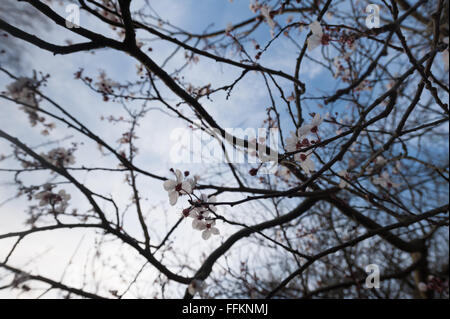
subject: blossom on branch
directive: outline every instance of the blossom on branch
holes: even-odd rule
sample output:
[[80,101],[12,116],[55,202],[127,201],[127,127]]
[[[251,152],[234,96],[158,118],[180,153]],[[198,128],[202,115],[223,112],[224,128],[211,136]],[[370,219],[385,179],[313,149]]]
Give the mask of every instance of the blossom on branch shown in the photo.
[[302,153],[298,153],[294,155],[294,158],[295,160],[300,162],[300,165],[301,167],[305,172],[308,175],[313,171],[315,170],[315,166],[314,161],[311,160],[310,156],[311,154]]
[[52,193],[52,186],[48,184],[44,185],[44,190],[40,192],[35,195],[35,199],[40,200],[39,206],[45,206],[50,205],[52,208],[52,212],[57,213],[63,213],[68,206],[68,202],[72,196],[64,191],[66,190],[61,190],[57,193]]
[[312,35],[308,38],[307,43],[308,52],[313,50],[322,44],[323,44],[323,40],[324,36],[320,23],[316,20],[309,25],[310,31],[311,29]]
[[34,79],[25,77],[20,77],[14,82],[10,84],[6,87],[8,95],[17,102],[26,105],[21,105],[20,108],[22,110],[27,114],[30,122],[32,126],[36,126],[37,122],[43,122],[46,120],[44,118],[39,116],[37,111],[32,107],[37,107],[38,105],[34,89],[38,86],[38,82]]
[[398,188],[400,185],[393,182],[392,181],[388,172],[386,171],[384,171],[381,175],[380,177],[374,177],[372,180],[373,184],[378,185],[384,188]]
[[204,224],[203,223],[204,227],[202,234],[202,238],[205,240],[208,240],[213,234],[215,235],[219,235],[220,233],[219,229],[215,227],[215,220],[207,220]]
[[180,195],[186,194],[190,194],[192,191],[192,182],[188,180],[185,180],[181,171],[177,169],[174,173],[176,178],[175,180],[166,180],[163,184],[164,189],[168,192],[169,200],[170,205],[174,206],[177,202],[178,199]]
[[71,150],[66,150],[65,148],[60,147],[53,149],[52,149],[49,153],[40,155],[48,162],[55,166],[65,167],[67,166],[75,163],[75,158],[73,155]]

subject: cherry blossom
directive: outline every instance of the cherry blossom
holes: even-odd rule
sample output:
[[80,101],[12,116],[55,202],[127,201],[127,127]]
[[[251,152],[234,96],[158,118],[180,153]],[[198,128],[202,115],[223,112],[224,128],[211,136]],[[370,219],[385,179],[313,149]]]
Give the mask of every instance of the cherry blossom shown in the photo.
[[192,216],[193,219],[192,224],[192,228],[196,230],[204,230],[206,226],[204,212],[196,209],[194,211],[193,209]]
[[313,50],[322,44],[323,32],[320,23],[316,20],[309,25],[309,27],[312,33],[312,35],[308,38],[307,43],[308,51],[312,51]]
[[35,195],[35,199],[40,200],[39,206],[45,206],[49,205],[52,206],[53,211],[57,213],[63,213],[68,206],[68,202],[72,196],[64,191],[66,190],[61,190],[57,193],[52,193],[52,186],[49,184],[44,185],[44,190],[40,192]]
[[287,168],[283,166],[280,169],[279,168],[275,174],[275,175],[280,177],[281,178],[285,180],[288,180],[291,176],[291,171]]
[[323,117],[317,113],[313,118],[311,122],[307,124],[303,124],[297,131],[297,135],[291,132],[291,137],[286,139],[286,147],[289,151],[293,151],[298,150],[302,147],[310,146],[310,142],[307,138],[308,135],[312,133],[317,134],[319,127],[323,121]]
[[286,138],[286,141],[285,146],[287,151],[292,152],[299,150],[303,147],[307,147],[310,146],[310,141],[306,137],[301,130],[302,129],[301,127],[298,131],[297,136],[294,132],[290,132],[291,136],[291,137]]
[[194,218],[196,215],[196,211],[192,208],[194,207],[191,207],[183,209],[181,213],[181,217],[187,218],[189,217]]
[[16,81],[12,83],[7,86],[7,94],[12,98],[18,102],[26,105],[20,105],[20,109],[24,111],[28,116],[30,122],[33,127],[39,122],[43,122],[45,119],[39,116],[36,110],[35,110],[28,106],[37,106],[37,100],[33,88],[36,88],[38,84],[36,80],[31,78],[23,77],[19,77]]
[[301,137],[305,137],[311,133],[314,126],[310,124],[303,124],[297,131],[297,136]]
[[174,206],[177,202],[180,195],[186,194],[190,194],[192,191],[192,181],[184,180],[184,177],[181,171],[177,169],[174,173],[177,179],[173,180],[166,180],[163,184],[164,189],[168,192],[169,200],[170,205]]
[[313,171],[315,170],[315,166],[314,161],[310,158],[310,154],[302,153],[298,153],[294,155],[294,158],[295,160],[300,162],[300,165],[301,167],[305,172],[308,175]]
[[271,30],[273,37],[273,31],[276,25],[270,14],[270,8],[266,6],[262,6],[260,9],[261,13],[264,17]]
[[323,117],[319,116],[321,115],[317,113],[314,117],[309,125],[311,126],[311,129],[310,129],[312,133],[316,133],[318,132],[318,128],[323,121]]
[[182,213],[184,217],[189,217],[193,218],[192,223],[192,228],[196,230],[202,231],[202,237],[205,241],[210,238],[212,234],[218,235],[220,232],[215,226],[215,220],[207,217],[211,211],[215,212],[217,208],[212,205],[207,205],[210,203],[215,203],[216,201],[215,195],[209,198],[204,194],[201,194],[201,200],[202,204],[191,209],[185,209]]
[[293,132],[291,130],[290,134],[291,136],[286,138],[285,143],[285,147],[287,151],[292,152],[297,150],[297,147],[299,140],[298,136]]
[[75,163],[75,158],[70,150],[66,150],[65,148],[59,147],[54,149],[53,149],[46,154],[41,154],[42,157],[53,165],[56,166],[60,166],[65,167],[67,166]]
[[31,105],[35,105],[34,93],[31,89],[37,86],[37,81],[33,79],[25,77],[19,77],[16,81],[12,83],[7,86],[8,93],[12,98],[17,100],[20,102]]
[[198,210],[202,212],[208,212],[210,211],[215,212],[217,211],[217,207],[213,204],[217,202],[217,200],[216,196],[207,197],[209,196],[205,194],[201,194],[200,198],[201,200],[201,205],[200,207],[196,207],[197,209]]
[[391,181],[389,173],[386,171],[384,171],[381,175],[380,177],[376,177],[372,179],[373,184],[378,185],[384,188],[395,188],[399,187],[399,184],[397,184]]
[[120,86],[120,84],[107,77],[106,73],[104,71],[100,71],[100,73],[97,79],[99,80],[95,83],[95,85],[98,89],[100,91],[104,93],[113,93],[113,89]]
[[[310,134],[314,134],[317,136],[319,126],[320,126],[323,121],[323,117],[322,117],[317,113],[314,117],[310,123],[302,125],[297,131],[297,134],[290,132],[291,136],[286,139],[285,147],[288,152],[293,152],[298,151],[304,148],[311,146],[314,141],[312,141],[306,137]],[[294,160],[300,162],[300,165],[305,172],[309,175],[311,171],[314,171],[315,167],[314,163],[310,157],[310,154],[302,153],[296,153],[294,156]]]
[[384,157],[380,156],[377,156],[375,159],[375,164],[377,165],[384,166],[387,162],[387,161]]
[[206,222],[205,220],[204,227],[205,227],[202,233],[202,237],[204,240],[208,240],[213,234],[215,235],[219,235],[220,233],[219,229],[215,227],[215,220],[207,220]]
[[194,190],[198,181],[200,178],[200,176],[199,175],[195,175],[191,178],[187,178],[187,180],[185,180],[191,184],[191,190]]

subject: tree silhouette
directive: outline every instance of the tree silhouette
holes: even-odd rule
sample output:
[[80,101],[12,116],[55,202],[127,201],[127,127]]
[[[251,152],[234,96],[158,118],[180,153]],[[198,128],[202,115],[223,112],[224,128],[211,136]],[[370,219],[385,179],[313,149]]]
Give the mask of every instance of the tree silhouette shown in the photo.
[[[63,297],[110,298],[134,297],[154,298],[448,298],[448,91],[448,1],[380,1],[380,27],[366,27],[368,1],[333,1],[251,0],[247,18],[215,29],[205,25],[200,7],[189,19],[203,27],[201,33],[173,24],[153,8],[151,1],[111,0],[48,1],[20,0],[20,8],[10,1],[1,3],[0,26],[7,40],[0,42],[0,49],[8,51],[0,67],[2,79],[7,84],[2,94],[2,117],[20,114],[26,118],[11,131],[0,128],[4,150],[1,159],[4,188],[15,191],[13,198],[2,198],[2,206],[14,201],[26,206],[25,229],[0,233],[0,241],[9,247],[0,260],[0,288],[18,295],[37,291],[39,297],[53,290]],[[103,52],[138,63],[133,78],[113,76],[94,65],[76,70],[73,81],[102,99],[102,130],[91,116],[83,117],[77,108],[54,94],[47,74],[36,71],[19,72],[14,66],[21,62],[20,45],[24,42],[56,55],[89,57],[92,53]],[[39,258],[30,257],[28,264],[14,264],[15,253],[28,238],[54,232],[55,241],[74,229],[83,229],[96,237],[85,259],[99,266],[87,269],[86,265],[71,259],[72,280],[41,275],[33,266],[40,265]],[[158,151],[159,141],[167,141],[173,132],[153,129],[160,126],[153,113],[178,122],[180,138],[200,138],[200,148],[185,150],[186,145],[176,143],[171,149],[190,164],[155,162],[148,150]],[[21,26],[38,23],[30,15],[37,10],[47,24],[76,37],[64,44],[51,36],[39,36]],[[82,12],[79,27],[67,27],[64,7],[76,3]],[[370,264],[379,270],[379,288],[368,289],[366,281]],[[254,127],[257,121],[264,135],[252,135],[241,128]],[[215,148],[212,157],[196,162],[199,153]],[[202,78],[213,73],[216,83],[194,77],[198,69]],[[226,127],[236,116],[239,120],[235,130]],[[116,280],[99,279],[98,273],[107,273]],[[114,193],[106,189],[113,184],[121,189]],[[253,109],[251,104],[262,99],[264,103]],[[239,6],[230,0],[219,5]],[[102,157],[92,166],[92,158]],[[215,72],[217,64],[225,71]],[[161,191],[156,196],[153,185]]]

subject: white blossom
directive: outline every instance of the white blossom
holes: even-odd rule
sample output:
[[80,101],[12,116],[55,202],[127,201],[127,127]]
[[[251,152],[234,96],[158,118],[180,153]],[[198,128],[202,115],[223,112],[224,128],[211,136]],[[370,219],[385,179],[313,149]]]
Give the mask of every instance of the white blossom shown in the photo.
[[283,179],[288,180],[291,176],[291,171],[287,168],[283,166],[280,169],[279,168],[275,174],[275,175]]
[[202,212],[195,209],[194,211],[193,209],[192,216],[193,219],[192,224],[192,228],[196,230],[200,230],[201,231],[205,229],[206,227],[205,217]]
[[187,218],[189,217],[193,218],[196,217],[196,210],[191,207],[189,208],[183,209],[181,213],[181,217]]
[[217,207],[213,205],[217,202],[217,200],[216,196],[207,197],[209,196],[205,194],[201,194],[200,197],[202,205],[199,207],[196,208],[203,213],[206,212],[211,212],[209,211],[215,212],[217,211]]
[[[287,138],[286,139],[285,147],[288,152],[293,152],[299,150],[303,147],[307,147],[310,146],[310,142],[305,133],[305,126],[302,126],[297,132],[297,136],[294,132],[290,132],[291,136]],[[308,128],[308,131],[310,131],[310,128]]]
[[311,133],[311,129],[314,127],[310,124],[303,124],[297,131],[297,136],[301,137],[305,137],[309,134]]
[[318,129],[318,126],[322,123],[323,119],[320,115],[316,114],[311,123],[302,125],[297,131],[297,134],[290,131],[291,137],[286,138],[285,148],[290,152],[299,150],[302,148],[307,147],[311,145],[311,143],[307,136],[312,133],[317,133]]
[[190,178],[189,177],[186,181],[190,183],[191,185],[191,191],[195,189],[197,183],[200,178],[200,176],[198,175],[194,175],[194,177]]
[[309,27],[312,33],[312,35],[308,38],[307,43],[308,51],[312,51],[313,50],[322,44],[322,42],[323,32],[320,23],[316,20],[310,24]]
[[314,161],[310,158],[310,154],[302,153],[298,153],[294,155],[294,158],[295,160],[300,162],[300,165],[301,167],[305,172],[308,175],[313,171],[315,170],[315,166]]
[[320,114],[316,113],[313,119],[310,124],[311,127],[312,125],[311,132],[315,133],[316,131],[317,133],[318,128],[323,121],[323,117],[320,116]]
[[68,202],[72,196],[64,191],[66,190],[61,190],[57,193],[53,193],[51,189],[52,189],[51,185],[47,184],[44,186],[44,190],[40,192],[35,195],[35,199],[40,200],[39,206],[46,206],[48,205],[52,206],[53,211],[59,213],[63,213],[68,206]]
[[7,86],[8,93],[12,98],[20,101],[27,104],[34,105],[34,93],[31,89],[37,85],[37,81],[33,79],[25,77],[19,77],[16,81],[12,83]]
[[175,172],[176,179],[174,180],[166,180],[163,184],[164,189],[168,192],[169,200],[170,205],[174,206],[177,202],[179,196],[184,194],[188,194],[192,192],[192,181],[186,180],[185,181],[181,171],[177,169]]
[[264,6],[263,5],[260,9],[261,13],[264,17],[266,20],[266,21],[271,29],[272,31],[275,27],[275,23],[270,14],[270,7]]
[[37,87],[38,83],[35,79],[24,77],[20,77],[14,82],[10,84],[6,87],[8,95],[13,99],[20,103],[26,104],[18,107],[25,112],[28,116],[30,122],[33,127],[39,122],[43,122],[44,118],[39,116],[36,110],[30,107],[31,106],[37,107],[37,102],[35,94],[36,93],[32,90]]
[[399,187],[399,185],[391,181],[389,174],[387,171],[385,171],[380,175],[382,176],[373,178],[373,184],[378,185],[384,188],[395,188]]
[[375,160],[375,164],[378,165],[382,166],[386,164],[387,162],[387,161],[384,157],[380,156],[377,156]]
[[297,134],[300,138],[305,137],[312,133],[317,133],[319,127],[323,121],[324,118],[319,114],[317,112],[309,124],[304,124],[298,129]]
[[106,93],[113,93],[113,89],[120,86],[120,84],[107,77],[105,71],[100,71],[100,73],[97,79],[99,80],[95,83],[95,85],[99,91]]
[[66,150],[65,148],[59,147],[54,149],[53,149],[46,154],[41,153],[41,155],[44,159],[52,164],[52,165],[65,167],[67,166],[75,163],[75,158],[70,150]]
[[285,147],[288,152],[292,152],[297,150],[297,146],[299,146],[299,139],[297,135],[293,132],[292,131],[290,132],[291,136],[286,138],[285,145]]
[[215,235],[219,235],[220,233],[219,229],[215,227],[215,220],[206,220],[204,224],[205,227],[202,233],[202,237],[204,240],[208,240],[213,234]]

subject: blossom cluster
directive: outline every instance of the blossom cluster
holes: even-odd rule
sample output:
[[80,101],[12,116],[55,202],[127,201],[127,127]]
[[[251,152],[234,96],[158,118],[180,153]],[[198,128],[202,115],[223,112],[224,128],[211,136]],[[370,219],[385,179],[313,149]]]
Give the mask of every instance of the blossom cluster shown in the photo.
[[107,77],[105,71],[100,71],[100,72],[97,78],[97,82],[94,83],[100,93],[101,92],[103,95],[103,99],[104,101],[108,101],[108,94],[114,94],[114,89],[120,87],[120,84]]
[[[299,162],[301,167],[308,175],[315,170],[315,166],[314,162],[311,158],[312,151],[308,152],[301,152],[302,149],[307,148],[315,144],[321,140],[318,134],[319,125],[323,122],[323,118],[319,114],[315,114],[315,115],[311,122],[307,124],[302,125],[296,132],[290,132],[291,136],[286,139],[286,144],[285,144],[287,152],[296,152],[294,155],[294,160]],[[310,139],[312,134],[316,139]]]
[[43,122],[46,120],[44,118],[39,116],[36,110],[31,107],[37,107],[37,101],[35,93],[33,89],[37,88],[38,82],[34,79],[25,77],[21,77],[6,87],[8,95],[13,99],[20,103],[25,104],[19,107],[27,114],[30,122],[33,127],[39,122]]
[[68,150],[62,147],[58,147],[49,151],[47,154],[41,153],[40,155],[47,161],[53,165],[56,166],[66,167],[67,166],[75,163],[75,158],[72,150]]
[[35,199],[39,200],[39,206],[51,206],[51,212],[56,213],[64,213],[68,206],[68,202],[72,196],[64,191],[66,190],[61,190],[57,193],[52,193],[52,185],[48,184],[44,184],[44,190],[40,192],[35,195]]
[[197,175],[192,178],[188,178],[189,172],[182,173],[179,169],[171,170],[175,175],[175,179],[166,180],[163,184],[164,189],[168,192],[169,202],[173,207],[177,202],[180,196],[187,195],[189,198],[190,207],[183,209],[182,214],[183,217],[192,219],[192,228],[202,232],[202,238],[205,240],[209,239],[212,235],[219,235],[220,233],[219,229],[215,226],[216,222],[212,214],[216,212],[217,208],[214,204],[217,200],[215,196],[208,197],[205,193],[198,196],[193,193],[199,178]]

